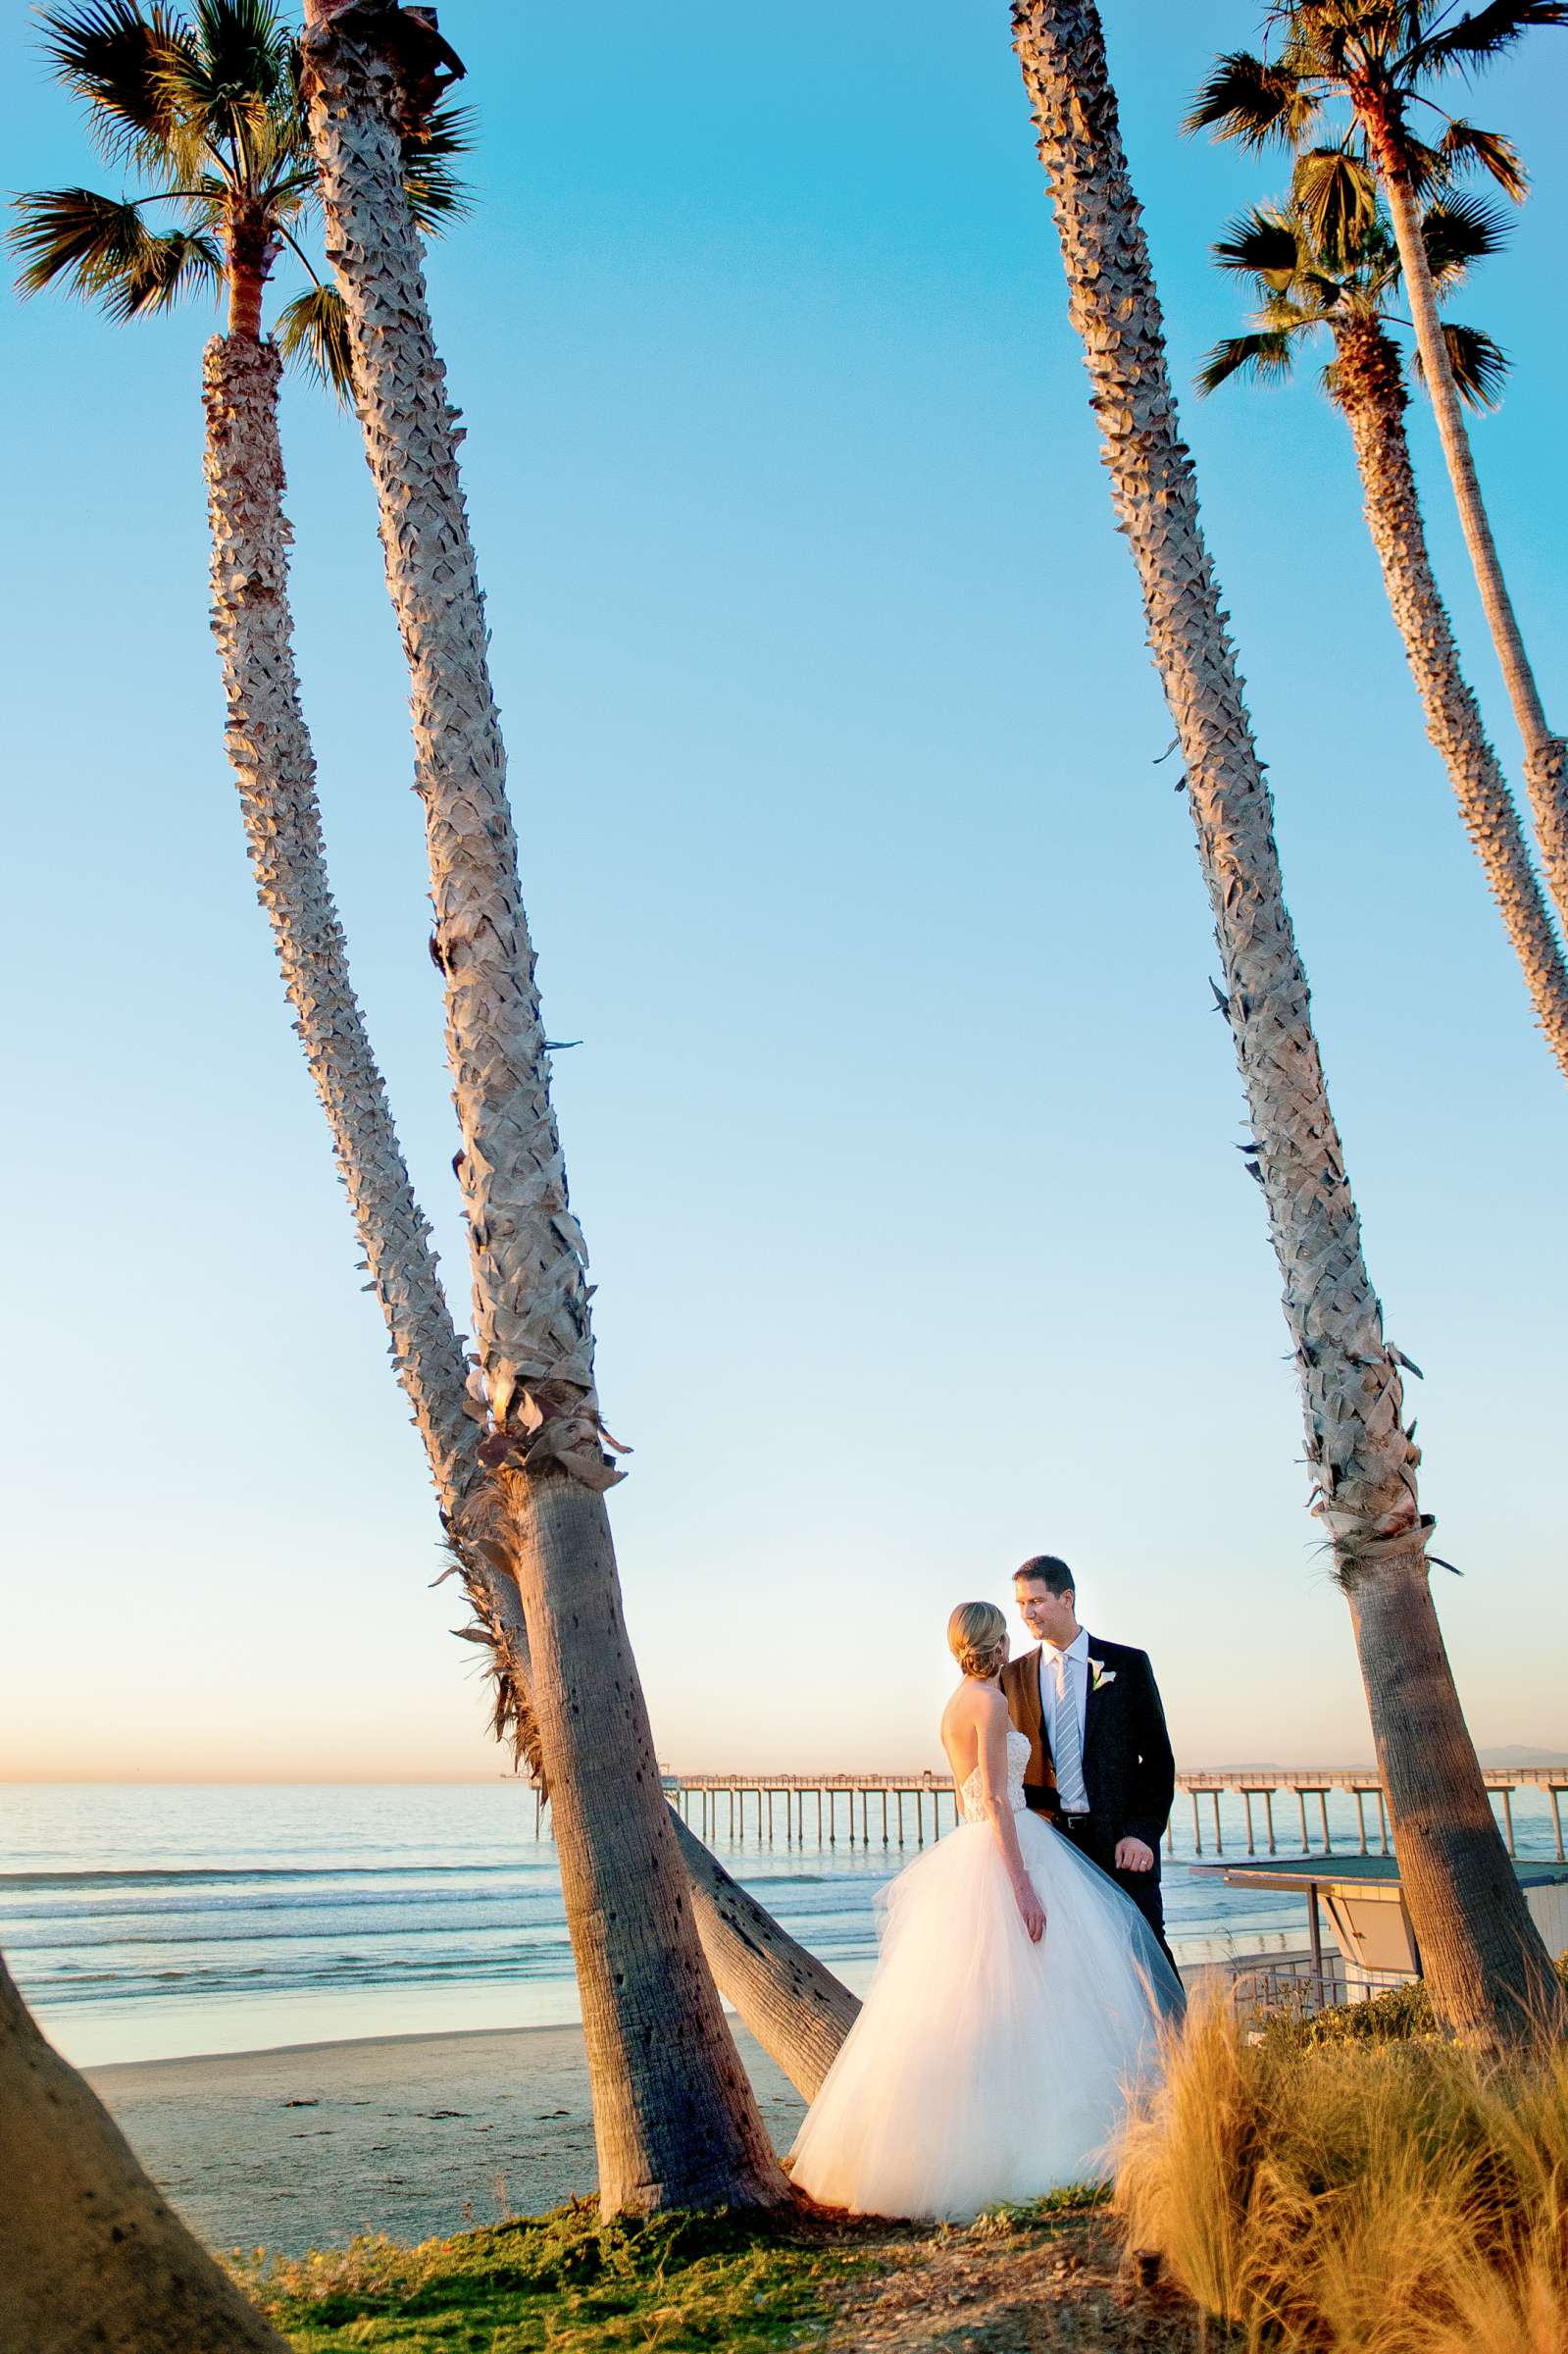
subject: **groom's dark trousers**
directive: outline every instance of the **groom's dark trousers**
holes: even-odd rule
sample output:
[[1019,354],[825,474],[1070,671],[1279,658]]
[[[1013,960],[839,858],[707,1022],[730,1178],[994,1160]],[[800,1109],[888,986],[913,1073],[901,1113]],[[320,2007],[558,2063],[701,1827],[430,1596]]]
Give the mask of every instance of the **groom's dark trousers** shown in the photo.
[[[1091,1635],[1081,1767],[1090,1807],[1087,1815],[1066,1816],[1059,1797],[1039,1689],[1040,1648],[1008,1662],[1001,1678],[1013,1724],[1031,1740],[1031,1756],[1025,1770],[1025,1799],[1031,1808],[1046,1817],[1128,1896],[1148,1923],[1175,1968],[1165,1935],[1159,1854],[1175,1794],[1175,1765],[1159,1695],[1147,1655],[1131,1647],[1101,1641]],[[1147,1844],[1155,1860],[1147,1871],[1117,1869],[1113,1861],[1118,1843],[1130,1835]]]

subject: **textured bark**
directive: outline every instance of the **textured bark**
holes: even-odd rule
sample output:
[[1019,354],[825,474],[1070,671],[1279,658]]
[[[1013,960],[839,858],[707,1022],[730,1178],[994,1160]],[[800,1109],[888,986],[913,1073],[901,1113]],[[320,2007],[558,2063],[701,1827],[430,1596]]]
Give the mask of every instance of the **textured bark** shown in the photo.
[[[327,1118],[371,1279],[390,1335],[390,1356],[422,1437],[441,1513],[494,1661],[501,1711],[516,1723],[519,1748],[537,1764],[526,1643],[505,1503],[477,1456],[480,1427],[465,1387],[468,1370],[352,984],[326,863],[313,753],[300,703],[287,594],[288,527],[277,407],[279,362],[273,345],[215,338],[206,355],[207,471],[213,549],[214,623],[228,693],[229,754],[236,774],[260,900],[269,918],[301,1044]],[[853,1996],[727,1875],[712,1854],[682,1825],[677,1834],[705,1952],[720,1987],[793,2082],[813,2092],[857,2008]]]
[[703,1948],[718,1984],[764,2049],[807,2100],[813,2100],[860,2010],[860,2001],[737,1884],[672,1808],[671,1820],[683,1864]]
[[1421,226],[1421,209],[1404,165],[1398,130],[1376,92],[1352,84],[1352,93],[1376,163],[1396,242],[1418,351],[1478,588],[1525,747],[1525,773],[1543,865],[1559,923],[1568,929],[1568,744],[1548,724],[1522,639],[1486,510],[1444,337]]
[[1522,1970],[1519,1915],[1525,1907],[1454,1693],[1452,1673],[1434,1604],[1426,1561],[1413,1547],[1405,1559],[1349,1582],[1348,1595],[1379,1763],[1383,1770],[1405,1897],[1418,1944],[1421,1968],[1441,2016],[1459,2030],[1492,2042],[1526,2041],[1542,2030],[1562,2030],[1561,1995],[1542,1942],[1525,1913],[1532,1948]]
[[487,634],[458,473],[456,421],[429,322],[421,250],[404,192],[399,134],[411,22],[381,0],[334,13],[313,8],[302,44],[331,258],[344,299],[365,443],[379,497],[388,582],[410,671],[418,790],[425,803],[438,960],[445,982],[448,1049],[463,1145],[460,1168],[473,1258],[476,1339],[493,1428],[483,1450],[508,1488],[543,1760],[589,2042],[602,2201],[607,2210],[769,2203],[785,2191],[702,1954],[652,1756],[645,1707],[625,1633],[603,1492],[617,1476],[605,1454],[594,1385],[585,1250],[568,1202],[487,658]]
[[481,1425],[466,1401],[467,1365],[428,1239],[431,1230],[415,1198],[389,1105],[349,973],[347,948],[327,871],[313,751],[299,697],[286,568],[292,534],[282,506],[284,482],[277,407],[281,362],[274,344],[214,338],[205,353],[206,468],[212,546],[213,622],[227,696],[227,744],[238,788],[258,896],[269,920],[297,1034],[330,1131],[333,1151],[390,1338],[390,1351],[424,1443],[444,1515],[460,1510],[485,1479],[476,1452]]
[[517,1432],[531,1463],[561,1460],[591,1486],[611,1485],[595,1396],[585,1244],[570,1207],[505,780],[505,756],[487,664],[487,632],[456,457],[461,435],[430,332],[420,244],[404,194],[399,134],[403,96],[392,54],[403,47],[408,22],[388,0],[361,0],[304,38],[313,132],[323,173],[329,253],[345,302],[366,449],[377,487],[388,582],[411,677],[417,790],[425,805],[436,920],[431,949],[445,979],[448,1051],[465,1148],[458,1169],[473,1255],[475,1337],[496,1430]]
[[261,341],[263,302],[270,273],[281,243],[265,212],[255,212],[237,204],[230,209],[225,225],[228,320],[228,333],[235,341],[255,345]]
[[[578,1970],[601,2168],[601,2194],[615,2207],[643,2212],[671,2204],[702,2208],[782,2195],[783,2180],[719,2005],[701,1946],[624,1619],[605,1497],[556,1467],[506,1474],[519,1526],[518,1568],[541,1747],[549,1767],[553,1827]],[[611,2189],[604,2182],[606,2153],[618,2170]]]
[[43,2037],[0,1961],[0,2354],[287,2354],[286,2342],[265,2322],[166,2204],[95,2094]]
[[[1061,240],[1073,326],[1083,340],[1116,510],[1138,570],[1148,636],[1186,759],[1188,793],[1224,973],[1224,998],[1252,1122],[1253,1167],[1264,1194],[1303,1402],[1313,1501],[1351,1602],[1367,1689],[1383,1696],[1399,1671],[1388,1639],[1403,1606],[1425,1618],[1429,1517],[1420,1510],[1415,1474],[1420,1455],[1404,1425],[1399,1356],[1386,1343],[1310,1016],[1308,988],[1285,900],[1271,804],[1199,519],[1194,471],[1180,434],[1141,217],[1128,175],[1093,0],[1014,0],[1013,28]],[[1440,1645],[1422,1692],[1428,1719],[1419,1733],[1380,1697],[1373,1725],[1393,1815],[1403,1882],[1439,2014],[1455,2027],[1487,2037],[1515,2034],[1526,2007],[1550,2003],[1550,1967],[1488,1814],[1491,1842],[1507,1877],[1478,1868],[1485,1839],[1456,1843],[1424,1798],[1430,1770],[1412,1749],[1441,1733],[1442,1810],[1465,1825],[1487,1805],[1483,1780]]]
[[1365,511],[1390,603],[1426,716],[1428,734],[1448,771],[1461,814],[1524,975],[1540,1025],[1563,1075],[1568,1078],[1568,962],[1534,869],[1530,849],[1508,786],[1462,670],[1451,625],[1433,573],[1404,426],[1407,399],[1397,348],[1376,321],[1347,320],[1336,327],[1336,396],[1349,424],[1365,500]]
[[[717,1985],[769,2055],[807,2100],[813,2099],[860,2009],[859,1999],[785,1929],[731,1875],[671,1807],[669,1815],[703,1950]],[[510,1680],[524,1693],[532,1692],[532,1678],[520,1594],[514,1578],[497,1579],[497,1609],[493,1639]]]
[[[374,1290],[388,1329],[390,1357],[419,1428],[453,1553],[483,1627],[494,1627],[504,1570],[492,1557],[504,1530],[504,1509],[478,1456],[483,1414],[466,1393],[468,1363],[444,1296],[426,1219],[414,1195],[384,1089],[351,981],[346,945],[329,885],[317,793],[315,759],[300,701],[286,579],[291,531],[283,507],[284,479],[278,421],[280,359],[274,345],[232,335],[210,342],[204,362],[205,456],[212,550],[213,624],[227,690],[227,746],[236,779],[259,898],[270,922],[296,1030],[324,1111]],[[525,1753],[536,1752],[523,1695],[501,1676],[497,1716],[512,1720]]]

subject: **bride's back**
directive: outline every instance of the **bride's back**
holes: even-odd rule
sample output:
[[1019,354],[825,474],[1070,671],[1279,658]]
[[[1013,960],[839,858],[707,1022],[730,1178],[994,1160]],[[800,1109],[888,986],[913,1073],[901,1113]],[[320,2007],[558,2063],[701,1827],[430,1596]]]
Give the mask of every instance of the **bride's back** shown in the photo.
[[994,1720],[1007,1718],[1006,1702],[997,1686],[966,1677],[949,1697],[940,1721],[940,1736],[956,1789],[960,1788],[981,1764],[986,1733]]

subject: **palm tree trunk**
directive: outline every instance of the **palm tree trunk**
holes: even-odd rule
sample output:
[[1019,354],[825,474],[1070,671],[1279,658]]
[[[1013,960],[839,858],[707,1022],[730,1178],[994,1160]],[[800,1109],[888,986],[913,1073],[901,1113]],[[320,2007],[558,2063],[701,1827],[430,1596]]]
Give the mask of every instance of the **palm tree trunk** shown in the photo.
[[[295,1026],[327,1120],[370,1277],[388,1330],[390,1355],[422,1437],[448,1541],[483,1625],[494,1622],[498,1566],[490,1557],[506,1516],[477,1452],[483,1417],[466,1391],[468,1365],[443,1292],[426,1219],[415,1198],[381,1079],[355,994],[326,863],[313,751],[300,701],[286,580],[291,532],[282,505],[284,479],[278,416],[280,358],[272,343],[232,333],[210,342],[204,360],[205,455],[212,549],[213,625],[227,688],[227,746],[236,779],[259,898],[270,921]],[[514,1723],[524,1750],[533,1747],[525,1705],[502,1677],[499,1713]]]
[[1375,93],[1354,84],[1352,93],[1376,162],[1397,245],[1418,351],[1478,588],[1525,748],[1525,773],[1543,863],[1559,923],[1568,929],[1568,743],[1549,727],[1522,639],[1485,507],[1444,336],[1421,226],[1421,213],[1403,158],[1398,131]]
[[261,340],[263,304],[270,272],[280,245],[266,217],[237,203],[230,211],[225,225],[226,268],[229,335],[237,340],[254,344]]
[[625,1633],[604,1492],[613,1481],[594,1387],[585,1252],[568,1203],[487,658],[485,621],[456,464],[457,433],[428,317],[421,250],[403,188],[400,135],[406,89],[398,64],[418,63],[421,23],[379,0],[336,11],[316,0],[303,36],[312,130],[322,172],[329,249],[345,301],[361,421],[380,506],[383,550],[412,681],[418,791],[425,799],[438,959],[445,978],[448,1049],[463,1143],[460,1170],[473,1255],[476,1338],[493,1427],[482,1449],[508,1494],[541,1742],[586,2028],[605,2211],[771,2203],[785,2190],[704,1961],[657,1771],[644,1700]]
[[352,984],[346,947],[327,869],[312,745],[303,714],[294,654],[286,570],[292,532],[282,506],[284,476],[277,411],[281,361],[275,345],[228,335],[212,339],[204,356],[205,459],[212,549],[213,626],[223,668],[227,704],[227,745],[238,787],[252,865],[305,1056],[330,1131],[333,1152],[388,1329],[393,1361],[418,1423],[444,1517],[456,1516],[487,1482],[476,1452],[482,1422],[466,1398],[467,1363],[445,1300],[426,1219],[415,1198],[382,1080]]
[[165,2202],[93,2091],[45,2040],[0,1960],[0,2338],[7,2354],[288,2354],[285,2342],[258,2314]]
[[1462,669],[1447,613],[1433,574],[1402,415],[1408,402],[1397,348],[1374,321],[1347,321],[1336,326],[1336,397],[1349,425],[1364,494],[1366,516],[1391,609],[1426,716],[1429,736],[1447,768],[1461,813],[1527,983],[1540,1025],[1563,1075],[1568,1078],[1568,962],[1538,880],[1512,796]]
[[671,1807],[671,1820],[683,1865],[704,1951],[719,1986],[757,2040],[808,2102],[814,2099],[860,2010],[860,2000],[790,1935],[731,1876]]
[[[236,776],[259,896],[273,927],[280,968],[390,1342],[390,1354],[425,1448],[444,1526],[491,1655],[497,1693],[496,1725],[537,1768],[538,1747],[509,1518],[495,1480],[478,1458],[479,1423],[466,1388],[467,1367],[350,976],[345,942],[330,891],[310,742],[295,669],[287,582],[288,527],[278,415],[278,356],[274,345],[228,336],[208,345],[204,373],[215,631],[226,680],[228,750]],[[711,1853],[680,1824],[676,1831],[705,1954],[722,1989],[780,2067],[810,2097],[855,2015],[856,1999],[726,1874]]]
[[[724,1868],[670,1805],[669,1815],[705,1956],[718,1986],[763,2048],[807,2100],[813,2099],[860,2010],[859,1999],[767,1912]],[[528,1694],[534,1686],[516,1579],[499,1580],[498,1606],[492,1636],[507,1680]]]
[[[1188,792],[1225,976],[1225,999],[1247,1101],[1303,1400],[1314,1501],[1350,1604],[1383,1775],[1393,1815],[1403,1885],[1439,2015],[1454,2027],[1489,2039],[1514,2036],[1555,2001],[1550,1966],[1502,1850],[1431,1606],[1426,1548],[1433,1522],[1417,1503],[1417,1449],[1404,1426],[1399,1357],[1386,1343],[1311,1023],[1308,991],[1284,896],[1270,800],[1199,521],[1194,473],[1179,426],[1139,210],[1129,179],[1094,0],[1013,0],[1013,30],[1054,207],[1075,329],[1083,339],[1116,509],[1138,569],[1149,641],[1186,757]],[[1422,1706],[1418,1721],[1399,1703],[1414,1696]]]

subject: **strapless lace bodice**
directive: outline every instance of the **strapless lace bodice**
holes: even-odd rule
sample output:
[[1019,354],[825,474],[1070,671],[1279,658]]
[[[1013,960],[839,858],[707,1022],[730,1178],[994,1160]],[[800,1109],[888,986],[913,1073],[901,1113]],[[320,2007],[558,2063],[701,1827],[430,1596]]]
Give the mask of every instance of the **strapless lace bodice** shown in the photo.
[[[1012,1813],[1025,1813],[1024,1776],[1032,1749],[1028,1736],[1010,1727],[1006,1736],[1008,1769],[1007,1794]],[[961,1784],[959,1797],[963,1820],[970,1823],[984,1822],[986,1818],[980,1769],[978,1766]]]

